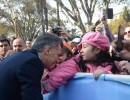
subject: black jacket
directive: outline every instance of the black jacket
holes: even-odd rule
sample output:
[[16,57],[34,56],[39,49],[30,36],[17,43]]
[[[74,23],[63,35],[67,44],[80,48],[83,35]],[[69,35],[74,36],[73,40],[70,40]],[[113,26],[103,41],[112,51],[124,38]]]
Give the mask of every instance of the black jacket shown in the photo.
[[41,92],[41,86],[40,82],[43,72],[43,65],[36,51],[32,50],[28,51],[25,51],[14,54],[11,56],[6,58],[4,61],[0,62],[0,100],[43,100],[43,98]]

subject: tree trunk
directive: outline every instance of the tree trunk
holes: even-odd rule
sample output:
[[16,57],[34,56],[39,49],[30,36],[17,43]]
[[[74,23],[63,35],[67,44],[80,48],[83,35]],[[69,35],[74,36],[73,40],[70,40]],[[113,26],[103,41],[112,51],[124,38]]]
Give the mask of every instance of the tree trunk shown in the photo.
[[48,28],[48,13],[46,0],[42,0],[42,5],[44,10],[45,20],[45,26],[47,27],[45,27],[47,32]]
[[57,23],[59,27],[60,25],[60,21],[59,8],[59,3],[57,1]]

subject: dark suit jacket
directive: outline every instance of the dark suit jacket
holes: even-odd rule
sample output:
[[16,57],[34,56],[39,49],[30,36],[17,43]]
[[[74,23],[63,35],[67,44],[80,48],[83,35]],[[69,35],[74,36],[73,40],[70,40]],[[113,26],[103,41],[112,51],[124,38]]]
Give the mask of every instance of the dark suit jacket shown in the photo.
[[43,65],[36,51],[35,50],[31,50],[29,51],[25,51],[14,54],[11,56],[6,58],[4,61],[0,62],[0,100],[43,100],[43,98],[41,92],[41,86],[40,82],[43,72]]

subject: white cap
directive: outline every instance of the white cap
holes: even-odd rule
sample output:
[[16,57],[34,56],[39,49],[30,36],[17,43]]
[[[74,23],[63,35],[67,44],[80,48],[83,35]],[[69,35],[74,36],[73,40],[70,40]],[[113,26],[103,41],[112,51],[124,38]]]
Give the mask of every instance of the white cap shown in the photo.
[[75,38],[71,41],[74,42],[79,43],[80,42],[80,38]]

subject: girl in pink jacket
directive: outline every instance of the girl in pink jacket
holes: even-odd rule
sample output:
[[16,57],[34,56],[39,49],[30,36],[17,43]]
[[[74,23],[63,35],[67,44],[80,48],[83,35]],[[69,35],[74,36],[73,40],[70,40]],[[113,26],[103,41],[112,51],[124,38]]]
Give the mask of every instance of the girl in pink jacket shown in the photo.
[[48,74],[48,78],[42,80],[42,86],[44,89],[44,93],[51,92],[55,89],[59,87],[64,84],[66,84],[68,80],[72,78],[77,72],[82,72],[93,73],[95,79],[96,79],[102,74],[111,74],[111,69],[113,64],[113,60],[112,60],[108,51],[109,51],[109,48],[110,44],[108,38],[102,35],[101,33],[97,32],[87,32],[83,37],[81,42],[78,46],[78,50],[80,51],[80,54],[75,57],[72,58],[58,65],[58,67],[57,67]]

